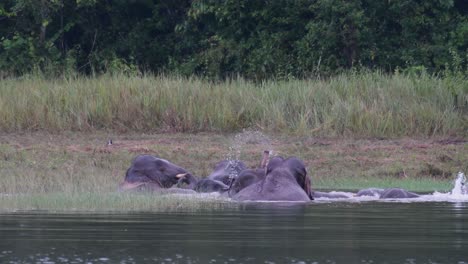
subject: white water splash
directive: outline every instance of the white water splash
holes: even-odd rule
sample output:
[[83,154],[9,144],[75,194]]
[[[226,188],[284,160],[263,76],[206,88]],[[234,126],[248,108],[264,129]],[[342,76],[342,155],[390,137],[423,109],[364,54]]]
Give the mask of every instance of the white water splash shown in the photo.
[[270,138],[259,131],[255,130],[243,130],[243,132],[236,134],[233,139],[231,143],[229,148],[229,152],[227,155],[228,159],[239,159],[243,150],[247,144],[257,144],[262,146],[264,150],[272,150],[271,142]]
[[454,187],[451,192],[452,195],[456,196],[465,195],[467,192],[465,184],[466,180],[466,178],[463,172],[459,172],[457,176],[457,178],[454,183]]
[[236,134],[233,139],[229,147],[229,150],[226,156],[226,158],[229,162],[228,166],[230,170],[229,173],[231,178],[237,177],[238,171],[235,170],[238,164],[241,157],[242,152],[246,147],[247,144],[260,144],[264,150],[270,150],[270,155],[272,150],[271,140],[265,135],[261,132],[256,130],[243,130],[243,132]]
[[[455,181],[453,189],[449,192],[445,193],[435,191],[434,193],[430,194],[422,194],[416,198],[392,199],[379,199],[379,196],[364,196],[358,197],[351,193],[340,193],[346,195],[350,198],[318,198],[314,201],[319,202],[340,202],[344,201],[349,202],[364,202],[368,201],[391,202],[403,203],[420,202],[449,202],[457,204],[462,204],[465,208],[464,204],[468,202],[468,190],[465,184],[466,180],[465,174],[463,172],[459,172]],[[336,193],[338,194],[340,192],[330,192],[330,194]]]

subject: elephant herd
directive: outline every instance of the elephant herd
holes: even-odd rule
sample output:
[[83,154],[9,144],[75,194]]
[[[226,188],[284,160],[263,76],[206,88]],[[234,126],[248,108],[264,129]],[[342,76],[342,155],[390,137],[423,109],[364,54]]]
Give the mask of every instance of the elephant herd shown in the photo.
[[[270,158],[269,151],[265,151],[259,168],[249,168],[240,160],[222,160],[215,165],[212,173],[204,178],[198,178],[185,169],[164,159],[150,155],[140,155],[135,157],[126,173],[124,181],[119,186],[119,191],[136,191],[141,192],[145,191],[165,193],[198,193],[218,192],[237,201],[293,201],[304,202],[320,198],[350,198],[343,194],[312,191],[311,184],[304,162],[295,157],[284,158],[279,156]],[[385,189],[370,188],[359,191],[355,196],[378,196],[382,199],[409,198],[419,197],[418,195],[402,189],[395,188]]]

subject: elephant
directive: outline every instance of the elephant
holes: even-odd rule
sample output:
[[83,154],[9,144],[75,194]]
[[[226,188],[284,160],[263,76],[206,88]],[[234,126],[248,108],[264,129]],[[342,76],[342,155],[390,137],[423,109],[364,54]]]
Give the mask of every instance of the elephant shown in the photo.
[[396,199],[411,198],[415,198],[419,197],[419,195],[415,193],[407,191],[403,189],[397,188],[388,188],[390,189],[385,189],[380,196],[380,199]]
[[152,155],[138,155],[132,162],[130,167],[127,171],[125,177],[124,182],[119,185],[119,190],[123,191],[127,191],[131,190],[136,191],[159,191],[163,189],[167,190],[163,192],[186,193],[190,193],[194,191],[178,188],[170,188],[174,185],[182,182],[187,184],[189,189],[193,189],[197,183],[197,179],[185,169],[166,160]]
[[235,200],[242,201],[308,201],[313,200],[310,180],[307,175],[307,171],[303,162],[299,159],[295,157],[291,157],[287,159],[280,157],[274,157],[268,164],[266,168],[266,174],[263,179],[252,184],[241,190],[236,194],[231,197]]
[[234,181],[229,190],[229,195],[234,195],[241,191],[243,189],[251,185],[264,179],[265,178],[266,170],[261,168],[256,168],[258,169],[247,169],[242,171],[239,175]]
[[314,199],[319,198],[339,199],[350,198],[349,196],[343,193],[337,192],[325,192],[313,191],[313,195]]
[[[205,193],[214,192],[218,192],[223,193],[229,190],[232,178],[237,176],[240,172],[246,168],[246,165],[242,161],[236,160],[231,161],[227,160],[224,160],[217,163],[214,168],[214,171],[208,176],[199,180],[193,176],[195,183],[188,187],[198,192]],[[183,185],[184,182],[180,181],[186,177],[182,176],[178,184],[179,187]]]
[[384,191],[384,189],[376,188],[366,188],[368,189],[363,189],[357,192],[357,194],[355,196],[359,197],[364,196],[375,196],[380,197],[381,195]]
[[264,150],[262,155],[262,159],[260,163],[260,167],[253,169],[246,169],[242,170],[238,176],[234,180],[231,184],[229,191],[229,195],[231,196],[236,194],[243,189],[251,185],[264,179],[266,174],[266,168],[269,163],[270,151]]
[[236,160],[225,160],[218,162],[215,166],[213,172],[209,175],[206,177],[209,179],[219,181],[229,186],[234,178],[238,176],[240,172],[246,169],[247,169],[247,167],[242,161]]
[[200,180],[195,184],[194,189],[196,192],[203,193],[218,192],[223,193],[229,190],[229,186],[220,181],[207,178],[205,178]]
[[236,160],[224,160],[219,162],[215,165],[212,173],[205,178],[199,179],[201,180],[196,179],[196,183],[192,186],[195,191],[201,193],[218,192],[223,193],[229,190],[232,179],[237,177],[240,172],[246,169],[246,165],[242,161]]

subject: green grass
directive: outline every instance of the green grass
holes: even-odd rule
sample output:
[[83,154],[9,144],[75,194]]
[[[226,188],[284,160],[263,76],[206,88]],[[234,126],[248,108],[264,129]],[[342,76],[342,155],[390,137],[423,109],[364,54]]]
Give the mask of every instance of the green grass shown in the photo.
[[56,192],[52,193],[21,194],[0,196],[0,212],[24,210],[30,211],[35,210],[79,212],[126,212],[130,211],[173,212],[185,212],[218,210],[237,207],[235,203],[225,200],[227,199],[212,197],[188,197],[181,195],[166,195],[144,194],[120,193],[115,192],[105,193],[71,193]]
[[143,132],[168,131],[188,132],[211,131],[235,132],[242,128],[253,127],[272,132],[284,132],[302,135],[329,136],[380,137],[465,135],[468,128],[468,83],[467,79],[441,78],[425,75],[415,77],[398,74],[388,75],[377,72],[343,74],[326,80],[311,79],[307,80],[269,81],[258,83],[237,79],[213,83],[197,78],[185,78],[177,76],[162,76],[146,75],[142,76],[106,75],[94,77],[73,77],[50,80],[39,76],[28,76],[17,79],[3,79],[0,83],[0,131],[8,132],[39,131],[59,132],[68,131],[92,131],[101,130],[122,132],[135,131]]
[[317,189],[334,190],[344,190],[353,191],[362,189],[375,187],[382,188],[390,188],[394,187],[401,188],[417,192],[423,192],[430,193],[435,191],[444,192],[450,191],[453,187],[453,183],[450,179],[422,178],[408,178],[400,179],[392,177],[344,177],[342,178],[332,177],[330,178],[319,178],[314,181],[314,185]]

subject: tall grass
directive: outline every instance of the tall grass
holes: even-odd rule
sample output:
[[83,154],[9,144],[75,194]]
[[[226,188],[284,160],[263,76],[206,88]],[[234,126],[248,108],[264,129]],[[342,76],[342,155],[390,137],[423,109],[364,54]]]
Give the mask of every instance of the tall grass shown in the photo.
[[186,78],[178,76],[148,75],[143,76],[107,75],[95,77],[70,77],[50,80],[39,76],[31,76],[18,79],[5,79],[0,81],[0,130],[7,132],[41,130],[58,132],[67,130],[82,131],[105,129],[120,131],[230,131],[248,127],[260,127],[270,131],[320,135],[399,136],[465,135],[468,128],[468,81],[463,79],[455,80],[425,75],[415,77],[398,74],[387,75],[376,72],[343,74],[326,80],[312,79],[308,80],[266,81],[257,84],[240,78],[215,83],[196,78]]

